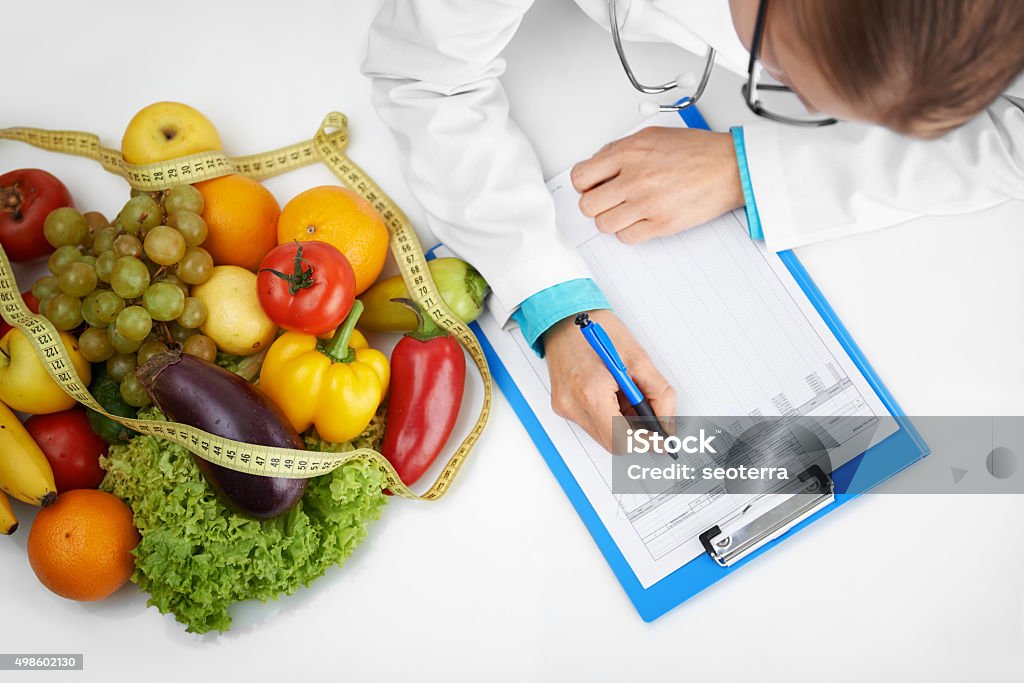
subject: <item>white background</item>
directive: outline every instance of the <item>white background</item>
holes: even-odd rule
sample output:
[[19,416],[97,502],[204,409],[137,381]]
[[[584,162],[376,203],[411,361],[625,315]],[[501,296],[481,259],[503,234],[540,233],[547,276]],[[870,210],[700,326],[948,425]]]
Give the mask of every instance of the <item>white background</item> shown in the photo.
[[[169,616],[162,616],[131,586],[101,604],[75,604],[49,594],[34,578],[24,554],[30,511],[18,506],[25,525],[12,539],[0,539],[0,652],[85,653],[86,673],[4,675],[5,680],[283,680],[610,680],[1019,680],[1024,672],[1024,497],[871,495],[844,508],[651,625],[640,620],[509,406],[499,398],[491,425],[453,493],[439,504],[392,502],[350,562],[289,599],[237,609],[235,626],[226,636],[190,636]],[[217,124],[229,154],[262,151],[311,136],[325,112],[342,109],[352,121],[351,153],[422,226],[422,213],[404,187],[391,139],[371,108],[368,84],[358,71],[376,1],[210,2],[37,2],[4,4],[0,124],[91,130],[115,147],[131,114],[150,102],[175,98],[200,108]],[[891,230],[800,250],[799,255],[908,414],[1024,414],[1024,336],[1021,204],[1009,204],[981,215],[920,221]],[[537,147],[547,176],[561,170],[637,122],[636,97],[618,66],[610,39],[567,0],[540,0],[509,49],[506,82],[515,116]],[[66,181],[80,207],[114,213],[128,196],[126,184],[92,163],[0,141],[0,172],[31,165],[46,168]],[[736,78],[718,73],[701,108],[718,129],[747,120]],[[637,68],[645,79],[667,78],[698,61],[669,46],[631,46]],[[267,182],[282,204],[303,188],[334,181],[325,168],[309,168]]]

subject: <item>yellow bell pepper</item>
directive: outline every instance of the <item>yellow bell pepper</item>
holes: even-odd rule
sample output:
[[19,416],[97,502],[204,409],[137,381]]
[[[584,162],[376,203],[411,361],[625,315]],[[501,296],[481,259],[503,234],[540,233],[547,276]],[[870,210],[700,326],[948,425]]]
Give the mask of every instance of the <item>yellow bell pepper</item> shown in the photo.
[[312,335],[287,331],[272,344],[263,363],[259,386],[282,410],[297,431],[302,432],[314,424],[321,438],[331,442],[346,442],[358,436],[368,425],[386,393],[390,377],[390,368],[386,355],[369,347],[365,337],[354,328],[362,310],[362,304],[357,299],[348,317],[330,340],[322,340]]

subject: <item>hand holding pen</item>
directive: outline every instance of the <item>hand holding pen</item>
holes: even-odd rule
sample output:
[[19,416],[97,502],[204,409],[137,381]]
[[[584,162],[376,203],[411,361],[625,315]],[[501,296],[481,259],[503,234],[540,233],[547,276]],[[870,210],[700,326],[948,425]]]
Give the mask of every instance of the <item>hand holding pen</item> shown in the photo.
[[[571,316],[562,320],[544,333],[543,344],[551,383],[552,407],[558,415],[576,423],[607,450],[612,450],[612,419],[626,409],[619,386],[590,346]],[[590,319],[601,324],[614,343],[620,356],[627,365],[632,378],[647,398],[658,415],[669,416],[676,414],[675,391],[650,358],[645,350],[613,311],[599,309],[589,312]]]
[[[591,320],[587,313],[579,313],[573,321],[578,327],[590,346],[615,380],[628,404],[633,408],[638,419],[635,423],[638,427],[667,436],[650,402],[634,381],[608,334],[600,324]],[[678,455],[670,454],[674,459],[678,459]]]

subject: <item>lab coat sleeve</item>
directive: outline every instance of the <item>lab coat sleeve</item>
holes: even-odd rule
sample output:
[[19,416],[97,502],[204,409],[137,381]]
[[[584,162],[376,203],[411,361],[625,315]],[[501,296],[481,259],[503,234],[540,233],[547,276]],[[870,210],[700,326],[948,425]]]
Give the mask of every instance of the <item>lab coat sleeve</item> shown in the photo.
[[748,168],[766,245],[776,251],[886,227],[926,215],[952,215],[980,211],[1013,198],[1024,198],[1024,111],[1003,97],[989,108],[957,130],[935,140],[912,139],[875,126],[844,123],[817,129],[801,129],[763,122],[743,127]]
[[610,304],[593,279],[579,279],[562,283],[546,289],[526,299],[513,315],[513,319],[517,322],[524,338],[538,356],[544,357],[543,334],[556,323],[564,319],[582,312],[611,308]]
[[372,79],[374,106],[397,140],[405,177],[413,194],[426,210],[429,229],[441,240],[480,271],[493,289],[491,307],[503,325],[523,300],[555,284],[592,276],[573,245],[556,230],[554,204],[543,180],[539,162],[525,136],[510,118],[508,101],[499,81],[505,66],[501,54],[533,0],[386,0],[372,25],[362,71]]

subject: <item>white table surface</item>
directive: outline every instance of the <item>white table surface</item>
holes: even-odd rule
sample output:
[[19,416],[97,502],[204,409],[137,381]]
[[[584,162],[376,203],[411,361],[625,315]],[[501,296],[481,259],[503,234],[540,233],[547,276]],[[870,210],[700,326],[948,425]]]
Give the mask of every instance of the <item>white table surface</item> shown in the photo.
[[[51,595],[35,580],[24,554],[30,510],[18,506],[25,525],[14,538],[0,540],[0,651],[85,654],[85,674],[23,674],[8,680],[254,680],[587,680],[1020,680],[1024,666],[1024,497],[871,495],[844,508],[651,625],[640,620],[508,404],[499,397],[491,424],[453,493],[438,505],[392,501],[350,563],[290,598],[236,610],[236,627],[224,636],[196,637],[150,607],[132,586],[101,604],[76,604]],[[370,105],[368,84],[358,71],[376,2],[44,2],[4,4],[1,124],[89,130],[115,147],[132,113],[150,102],[173,98],[195,105],[217,124],[228,152],[249,153],[308,138],[329,110],[345,111],[352,121],[351,153],[422,226],[422,214],[404,186],[392,140]],[[980,215],[919,221],[883,232],[802,249],[798,253],[908,414],[1024,414],[1024,282],[1021,204],[1008,204]],[[544,0],[528,15],[508,52],[506,83],[515,116],[535,144],[547,175],[560,171],[638,121],[636,97],[617,64],[610,39],[567,0]],[[90,162],[0,141],[0,172],[31,165],[46,168],[65,180],[81,207],[115,213],[127,196],[125,183]],[[712,126],[722,128],[748,120],[735,77],[717,74],[701,107]],[[669,77],[700,62],[672,47],[634,44],[631,55],[646,78]],[[326,168],[316,166],[266,182],[282,203],[305,187],[334,181]]]

